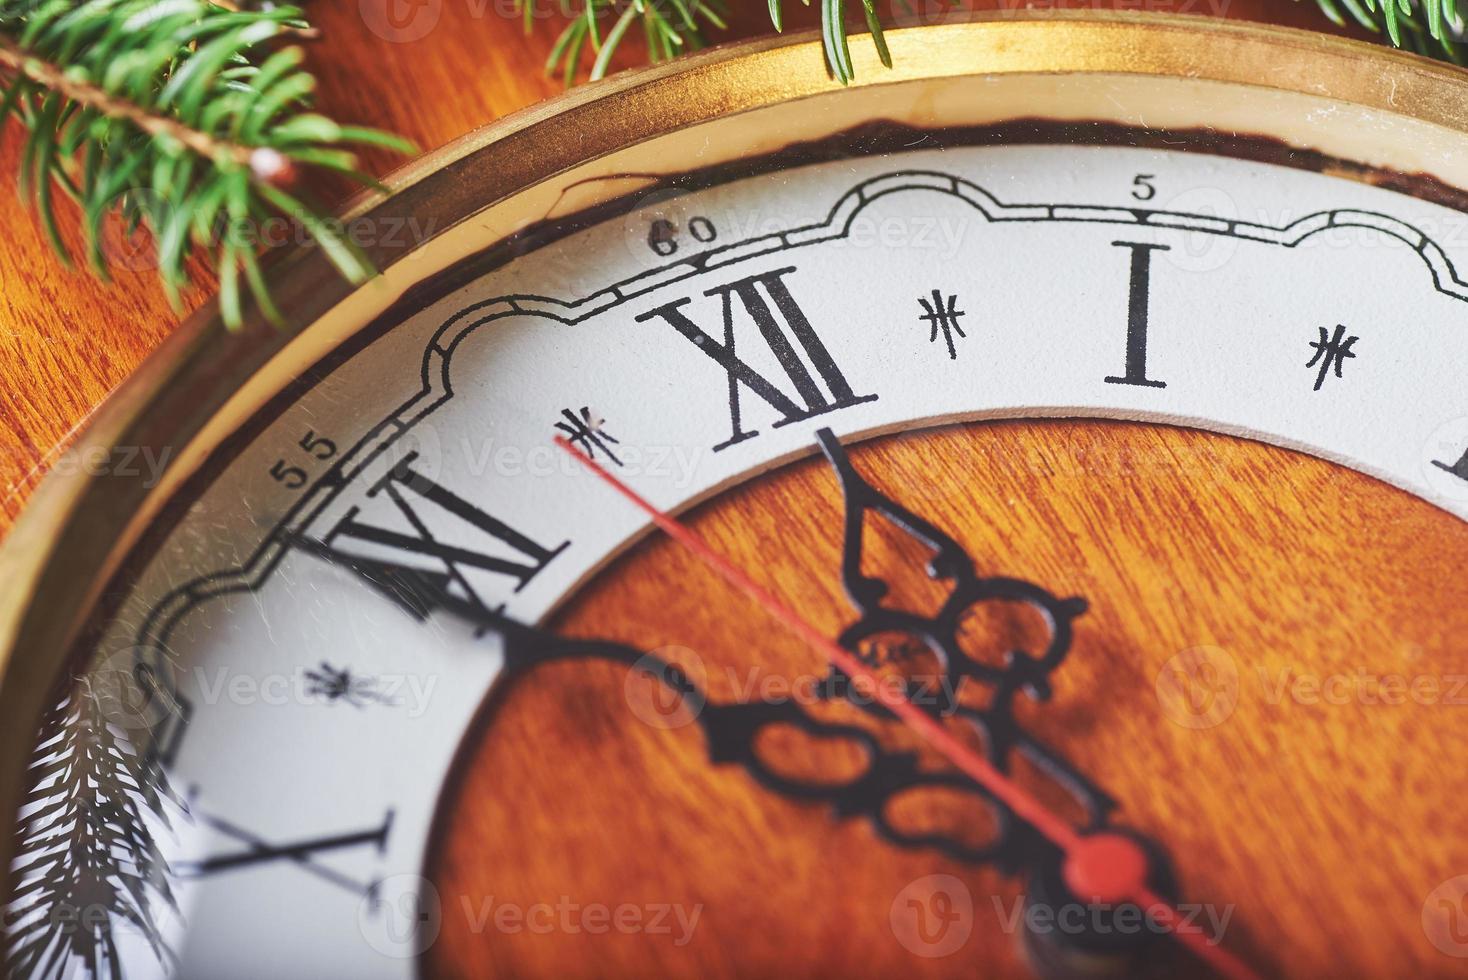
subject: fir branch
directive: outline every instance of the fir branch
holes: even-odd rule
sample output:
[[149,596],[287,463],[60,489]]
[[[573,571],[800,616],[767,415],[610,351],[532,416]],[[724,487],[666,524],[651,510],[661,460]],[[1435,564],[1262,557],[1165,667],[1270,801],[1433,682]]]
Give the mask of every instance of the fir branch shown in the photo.
[[[620,44],[635,23],[640,23],[650,61],[658,63],[708,46],[707,29],[725,29],[727,9],[723,0],[585,0],[580,11],[575,11],[568,0],[561,0],[560,13],[569,19],[554,45],[546,63],[547,74],[560,74],[567,87],[573,83],[581,69],[584,54],[591,56],[590,79],[595,80],[605,75]],[[541,11],[538,0],[516,0],[516,10],[522,15],[527,35]],[[611,25],[603,37],[603,22],[610,20]]]
[[1332,0],[1314,0],[1330,22],[1342,27],[1356,25],[1377,34],[1385,34],[1390,43],[1397,47],[1409,49],[1417,53],[1450,61],[1455,64],[1463,64],[1465,25],[1457,8],[1457,0]]
[[30,768],[30,788],[15,837],[14,892],[6,912],[5,973],[13,977],[120,976],[118,929],[131,929],[146,941],[161,965],[172,964],[174,956],[156,920],[161,909],[177,910],[165,861],[149,828],[151,822],[167,827],[166,786],[161,791],[146,763],[108,720],[106,704],[86,676],[46,714]]
[[[27,132],[20,173],[21,191],[33,200],[57,253],[69,258],[56,209],[58,195],[77,202],[90,264],[105,277],[108,263],[103,244],[107,222],[120,220],[129,231],[144,225],[151,234],[161,281],[174,307],[179,307],[191,257],[207,253],[219,280],[219,304],[227,324],[242,323],[244,292],[270,317],[279,318],[266,290],[254,229],[283,215],[319,244],[344,277],[358,283],[374,272],[363,254],[322,211],[290,189],[298,165],[334,172],[369,186],[349,147],[368,144],[412,153],[412,146],[378,131],[341,126],[309,110],[314,79],[302,69],[302,53],[280,41],[316,35],[297,8],[238,3],[234,0],[0,0],[0,124],[14,116]],[[650,60],[660,62],[706,46],[709,32],[725,28],[726,0],[559,0],[559,13],[568,19],[547,60],[547,70],[573,82],[589,61],[589,78],[605,75],[621,42],[640,26]],[[1465,27],[1454,0],[1314,0],[1329,20],[1383,34],[1395,45],[1461,63]],[[854,78],[847,0],[819,0],[825,58],[832,76],[844,83]],[[861,15],[883,64],[892,64],[874,0],[861,0]],[[528,29],[547,0],[516,0]],[[767,0],[773,27],[783,30],[785,0]]]
[[153,137],[170,138],[206,158],[227,158],[242,166],[250,166],[254,154],[261,151],[247,148],[190,128],[170,117],[151,114],[138,106],[111,95],[103,89],[74,77],[69,77],[59,68],[31,57],[9,40],[0,35],[0,65],[22,74],[42,87],[54,90],[78,105],[99,110],[104,115],[128,121]]
[[407,143],[374,130],[341,126],[309,111],[314,79],[302,69],[302,51],[277,42],[310,30],[296,7],[244,8],[201,0],[0,0],[0,122],[15,116],[27,132],[20,175],[22,193],[30,196],[58,253],[69,259],[56,209],[57,191],[77,202],[91,266],[102,275],[108,273],[104,241],[107,222],[121,220],[130,231],[143,224],[152,235],[161,282],[178,308],[192,255],[210,255],[220,284],[219,304],[229,325],[242,323],[244,289],[267,315],[277,317],[261,271],[255,229],[278,215],[296,222],[321,246],[345,279],[360,283],[374,272],[362,252],[313,205],[289,189],[298,165],[339,173],[362,184],[374,183],[358,170],[350,145],[376,145],[411,152]]
[[[588,77],[594,80],[604,76],[618,47],[636,21],[642,24],[649,60],[656,63],[708,45],[707,28],[723,29],[727,9],[721,0],[582,0],[578,11],[569,0],[560,0],[560,14],[568,19],[546,63],[547,74],[560,74],[569,87],[576,79],[587,56],[592,60]],[[1456,7],[1457,0],[1313,0],[1329,20],[1342,28],[1353,24],[1386,37],[1393,45],[1462,64],[1465,27]],[[849,46],[850,25],[846,0],[819,0],[825,64],[833,77],[845,85],[856,77]],[[861,16],[883,65],[893,64],[874,0],[861,0]],[[516,0],[516,8],[523,16],[527,33],[541,12],[540,0]],[[784,30],[784,0],[767,0],[771,24],[778,33]],[[906,10],[912,10],[906,0],[898,0]]]

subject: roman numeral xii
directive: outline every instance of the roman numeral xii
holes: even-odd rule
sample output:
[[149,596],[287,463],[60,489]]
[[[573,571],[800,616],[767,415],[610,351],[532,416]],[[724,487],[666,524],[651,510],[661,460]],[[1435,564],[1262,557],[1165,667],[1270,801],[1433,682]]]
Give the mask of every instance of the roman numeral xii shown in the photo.
[[[786,267],[715,287],[703,295],[721,299],[723,315],[722,342],[699,327],[683,309],[693,301],[687,296],[637,316],[638,323],[659,319],[667,323],[723,369],[727,378],[731,436],[713,447],[717,452],[758,435],[758,430],[745,428],[741,395],[745,390],[772,408],[780,416],[772,425],[778,427],[877,399],[877,394],[857,395],[831,353],[795,299],[785,280],[796,268]],[[760,373],[736,353],[736,320],[750,319],[778,366],[778,372]]]

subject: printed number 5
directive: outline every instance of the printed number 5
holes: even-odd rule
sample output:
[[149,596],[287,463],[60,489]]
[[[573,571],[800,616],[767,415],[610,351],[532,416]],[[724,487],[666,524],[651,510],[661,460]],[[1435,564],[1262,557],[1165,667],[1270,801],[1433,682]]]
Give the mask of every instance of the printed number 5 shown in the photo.
[[1133,183],[1132,195],[1136,200],[1145,201],[1153,199],[1157,192],[1156,187],[1151,183],[1157,175],[1149,174],[1136,174]]
[[[338,448],[335,442],[327,438],[318,436],[313,430],[308,430],[298,444],[299,448],[315,460],[320,461],[330,460],[337,454]],[[309,478],[306,470],[299,466],[289,466],[284,459],[279,459],[271,469],[269,474],[286,489],[295,490],[303,488]]]
[[299,489],[304,486],[307,480],[307,474],[302,468],[294,466],[287,466],[284,460],[278,460],[271,469],[270,474],[274,479],[288,489]]
[[331,440],[324,437],[318,437],[313,430],[308,430],[299,444],[300,448],[319,460],[327,460],[332,458],[337,452],[336,444]]

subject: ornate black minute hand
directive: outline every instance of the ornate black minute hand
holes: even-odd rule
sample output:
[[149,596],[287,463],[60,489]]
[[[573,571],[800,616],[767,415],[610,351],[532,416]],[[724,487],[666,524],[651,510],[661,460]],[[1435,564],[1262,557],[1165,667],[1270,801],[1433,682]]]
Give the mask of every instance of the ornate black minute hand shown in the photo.
[[[950,834],[907,834],[889,820],[888,803],[901,793],[922,788],[945,788],[992,802],[979,786],[959,772],[920,771],[916,753],[886,750],[868,728],[817,721],[792,698],[712,703],[702,688],[675,663],[627,645],[611,641],[564,637],[520,622],[456,590],[454,575],[344,553],[312,539],[298,540],[299,548],[350,572],[422,622],[437,610],[449,613],[503,639],[506,677],[513,677],[537,664],[567,659],[598,659],[622,663],[659,681],[694,715],[704,734],[710,761],[717,764],[739,764],[768,789],[792,798],[829,804],[838,817],[867,817],[883,839],[906,848],[932,848],[962,862],[977,863],[998,860],[1006,850],[1001,840],[979,847]],[[755,751],[762,732],[775,725],[789,725],[822,740],[850,740],[862,747],[867,761],[861,772],[842,782],[794,779],[778,771]]]
[[[858,616],[837,638],[844,648],[860,656],[864,641],[893,634],[919,640],[936,658],[943,677],[922,689],[927,698],[909,697],[936,715],[961,717],[980,732],[989,763],[1000,773],[1010,774],[1016,757],[1023,757],[1081,803],[1088,817],[1083,832],[1095,836],[1105,831],[1116,802],[1065,759],[1029,732],[1014,718],[1013,703],[1020,691],[1041,702],[1051,699],[1050,674],[1063,663],[1073,641],[1073,621],[1087,610],[1087,601],[1078,597],[1062,598],[1034,583],[1014,578],[978,576],[974,559],[951,535],[873,487],[855,468],[832,430],[820,429],[816,441],[838,477],[845,503],[841,573],[845,591]],[[950,583],[947,597],[935,614],[924,614],[883,603],[893,591],[887,581],[863,571],[863,547],[867,518],[879,514],[932,551],[924,570],[930,578]],[[1064,856],[1058,846],[990,792],[976,786],[988,803],[999,832],[987,851],[970,859],[992,862],[1005,873],[1029,875],[1028,899],[1053,906],[1075,901],[1062,875]],[[967,656],[958,640],[966,617],[984,602],[1021,602],[1043,617],[1050,639],[1038,653],[1011,648],[1002,665],[984,664]],[[1116,943],[1116,931],[1106,931],[1104,922],[1088,934],[1027,936],[1032,960],[1053,966],[1081,954],[1095,973],[1103,967],[1131,969],[1136,942]],[[1176,888],[1162,849],[1153,842],[1128,834],[1146,853],[1153,869],[1152,880],[1168,894]],[[977,705],[960,697],[965,685],[983,685],[989,694]],[[881,706],[871,709],[889,715]]]
[[[1014,578],[977,576],[973,559],[954,538],[873,487],[856,471],[839,441],[828,428],[817,432],[817,442],[837,475],[846,502],[841,573],[845,590],[859,617],[837,638],[844,648],[859,654],[865,641],[881,636],[900,635],[918,640],[936,656],[943,677],[923,690],[929,697],[911,697],[936,715],[964,717],[982,736],[989,760],[999,772],[1010,773],[1017,752],[1061,785],[1086,808],[1089,832],[1102,829],[1116,803],[1058,754],[1025,730],[1013,716],[1013,700],[1022,691],[1038,701],[1051,697],[1050,674],[1063,663],[1073,640],[1073,620],[1087,609],[1084,598],[1060,598],[1036,584]],[[883,516],[932,551],[925,570],[931,578],[951,583],[948,597],[934,615],[911,612],[883,603],[892,591],[887,581],[863,572],[863,542],[867,518],[874,513]],[[1020,602],[1035,610],[1049,627],[1049,642],[1037,654],[1013,648],[999,666],[978,662],[965,654],[958,639],[966,616],[980,604],[997,601]],[[989,858],[1008,873],[1032,869],[1054,849],[1028,826],[1013,819],[1013,811],[991,796],[993,815],[1002,830]],[[957,695],[971,684],[984,686],[989,695],[983,708],[965,702]]]

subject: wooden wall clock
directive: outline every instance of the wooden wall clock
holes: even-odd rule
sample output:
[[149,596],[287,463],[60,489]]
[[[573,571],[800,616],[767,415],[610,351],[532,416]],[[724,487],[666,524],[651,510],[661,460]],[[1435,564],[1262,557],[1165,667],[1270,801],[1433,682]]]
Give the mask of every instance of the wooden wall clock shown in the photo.
[[380,280],[352,291],[306,253],[276,270],[292,330],[186,325],[100,412],[76,453],[167,460],[130,478],[79,471],[49,479],[5,543],[0,601],[0,808],[22,815],[8,847],[10,969],[20,975],[231,976],[1095,976],[1210,970],[1223,976],[1460,975],[1468,961],[1468,842],[1458,829],[1468,698],[1468,524],[1468,247],[1464,247],[1468,85],[1461,71],[1361,44],[1288,30],[1161,17],[1029,13],[894,34],[895,70],[864,63],[848,88],[827,80],[813,39],[756,42],[582,90],[456,143],[403,173],[392,196],[353,215],[380,231]]

